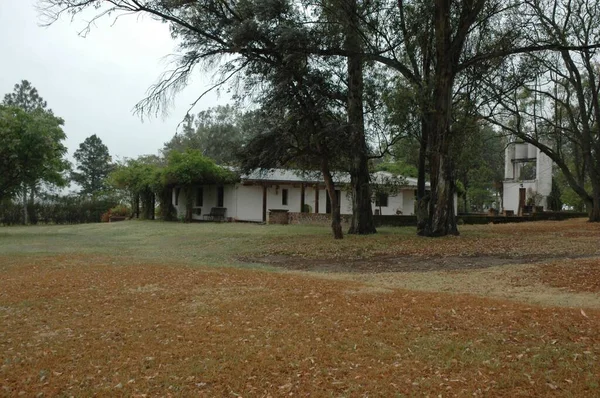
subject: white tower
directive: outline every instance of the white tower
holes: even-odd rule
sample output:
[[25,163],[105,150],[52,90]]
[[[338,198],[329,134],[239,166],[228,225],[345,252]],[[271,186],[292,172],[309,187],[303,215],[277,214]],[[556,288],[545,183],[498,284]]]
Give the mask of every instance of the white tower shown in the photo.
[[547,205],[547,198],[550,194],[552,186],[552,172],[553,162],[548,156],[544,154],[536,147],[530,144],[513,140],[507,147],[505,151],[505,179],[503,185],[503,204],[504,210],[512,210],[516,215],[519,211],[519,206],[524,205],[530,202],[537,206],[543,206],[544,210],[548,210]]

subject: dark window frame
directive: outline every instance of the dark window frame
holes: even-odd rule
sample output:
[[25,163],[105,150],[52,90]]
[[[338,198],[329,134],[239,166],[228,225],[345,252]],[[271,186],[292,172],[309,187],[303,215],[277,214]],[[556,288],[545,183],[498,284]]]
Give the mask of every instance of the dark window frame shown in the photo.
[[203,200],[204,192],[203,187],[198,187],[196,191],[195,206],[196,207],[203,207]]
[[288,206],[289,192],[289,190],[287,189],[282,189],[282,205],[284,206]]
[[389,205],[389,194],[387,193],[378,193],[376,194],[375,203],[376,207],[388,207]]
[[217,189],[217,207],[224,207],[224,187],[222,186],[218,186]]

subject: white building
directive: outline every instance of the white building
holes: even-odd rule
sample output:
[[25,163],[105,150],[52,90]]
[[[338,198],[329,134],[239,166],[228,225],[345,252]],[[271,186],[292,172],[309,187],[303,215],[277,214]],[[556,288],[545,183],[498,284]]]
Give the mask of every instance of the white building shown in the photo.
[[551,191],[552,185],[552,174],[553,162],[548,156],[544,154],[536,147],[531,144],[516,141],[509,143],[505,151],[505,179],[503,185],[503,206],[504,210],[511,210],[517,215],[521,207],[532,201],[538,206],[543,206],[547,211],[547,198]]
[[[258,171],[242,176],[239,182],[220,186],[214,185],[199,186],[194,189],[193,208],[193,219],[201,220],[214,207],[226,208],[225,217],[229,220],[263,222],[267,220],[269,209],[282,209],[291,212],[302,212],[303,207],[307,212],[326,214],[332,212],[324,182],[319,173],[304,173],[292,170],[276,169],[267,171]],[[404,178],[404,183],[394,196],[381,194],[377,201],[373,200],[374,213],[385,215],[413,215],[417,180],[412,178]],[[340,203],[341,214],[352,214],[352,199],[349,190],[349,175],[337,174],[334,178]],[[180,218],[186,214],[186,201],[184,189],[175,188],[173,192],[173,203]],[[374,181],[391,177],[391,173],[379,172],[372,176]]]

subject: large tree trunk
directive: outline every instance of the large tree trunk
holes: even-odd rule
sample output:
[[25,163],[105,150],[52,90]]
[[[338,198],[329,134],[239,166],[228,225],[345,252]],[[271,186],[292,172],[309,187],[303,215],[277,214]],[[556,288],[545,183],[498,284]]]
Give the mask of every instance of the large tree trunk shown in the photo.
[[429,218],[426,230],[424,235],[432,237],[443,236],[450,234],[459,235],[456,221],[456,215],[454,209],[454,196],[455,188],[454,184],[453,167],[450,160],[450,156],[446,153],[433,153],[431,159],[432,170],[431,179],[431,200],[429,210]]
[[426,117],[421,117],[421,134],[419,154],[417,189],[416,202],[417,230],[417,235],[424,235],[425,233],[428,220],[428,215],[429,199],[427,194],[426,196],[426,163],[427,155],[428,137],[430,133],[430,123]]
[[321,169],[329,197],[331,205],[331,215],[332,221],[331,226],[334,239],[343,239],[343,235],[341,223],[341,218],[340,209],[334,183],[332,178],[327,159],[322,159],[321,164]]
[[350,173],[353,197],[353,213],[349,234],[369,234],[376,233],[371,202],[370,180],[367,149],[364,126],[363,99],[363,58],[359,55],[362,49],[361,38],[359,32],[358,9],[356,0],[348,0],[346,40],[345,47],[351,54],[347,59],[348,81],[348,120],[351,131],[351,141],[354,149],[351,155]]
[[436,237],[451,234],[457,235],[458,231],[454,209],[455,178],[453,165],[449,151],[452,136],[450,132],[453,77],[450,65],[438,65],[436,72],[436,83],[434,93],[434,111],[432,115],[432,127],[429,139],[430,157],[430,169],[431,197],[429,209],[429,217],[425,232],[426,236]]

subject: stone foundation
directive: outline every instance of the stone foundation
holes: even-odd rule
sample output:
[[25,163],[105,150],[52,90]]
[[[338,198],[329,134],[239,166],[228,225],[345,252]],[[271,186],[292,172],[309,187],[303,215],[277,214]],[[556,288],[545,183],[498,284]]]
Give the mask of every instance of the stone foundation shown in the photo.
[[268,224],[278,224],[285,225],[289,223],[288,210],[280,209],[269,209],[268,222]]

